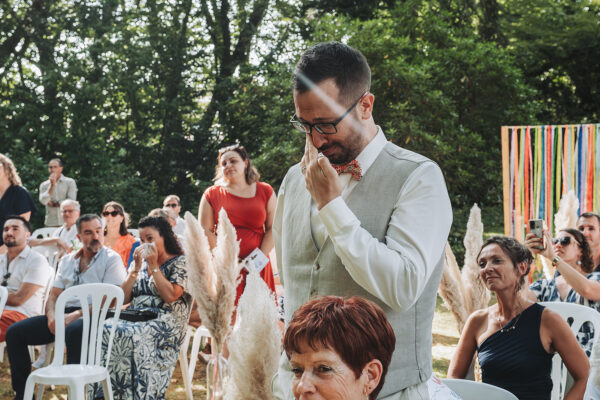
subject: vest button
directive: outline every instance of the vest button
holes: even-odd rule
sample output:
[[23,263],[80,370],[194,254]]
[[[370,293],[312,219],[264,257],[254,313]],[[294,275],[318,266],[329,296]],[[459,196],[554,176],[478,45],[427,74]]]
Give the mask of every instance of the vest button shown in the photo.
[[319,270],[320,268],[320,264],[318,263],[316,263],[314,267],[315,270]]

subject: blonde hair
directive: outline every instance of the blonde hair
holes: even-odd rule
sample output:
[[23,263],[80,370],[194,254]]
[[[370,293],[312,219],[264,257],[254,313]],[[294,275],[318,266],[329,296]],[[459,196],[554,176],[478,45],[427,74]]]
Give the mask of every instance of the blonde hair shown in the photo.
[[15,186],[22,186],[22,183],[18,173],[13,163],[10,158],[1,153],[0,154],[0,163],[2,165],[11,184]]

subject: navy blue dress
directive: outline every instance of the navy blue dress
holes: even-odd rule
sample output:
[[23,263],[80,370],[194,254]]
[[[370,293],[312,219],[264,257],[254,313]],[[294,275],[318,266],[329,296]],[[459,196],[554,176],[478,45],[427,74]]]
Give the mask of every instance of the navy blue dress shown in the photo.
[[[504,326],[505,332],[497,331],[484,341],[478,348],[478,358],[482,373],[483,382],[500,387],[511,392],[521,400],[549,400],[552,388],[551,371],[553,354],[547,353],[542,344],[539,334],[542,314],[544,307],[536,303],[532,305],[523,311],[517,322],[517,316]],[[512,325],[516,328],[507,331]]]
[[[4,223],[9,215],[19,215],[31,211],[31,218],[36,214],[37,210],[33,199],[29,193],[24,187],[20,186],[11,185],[5,192],[0,199],[0,229],[3,229]],[[0,235],[0,246],[3,244],[2,235]]]

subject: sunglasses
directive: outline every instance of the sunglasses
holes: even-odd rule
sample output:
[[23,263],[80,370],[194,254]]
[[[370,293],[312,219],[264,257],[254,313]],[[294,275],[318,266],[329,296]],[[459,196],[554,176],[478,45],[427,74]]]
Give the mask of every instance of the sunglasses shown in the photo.
[[6,287],[8,284],[8,279],[10,278],[11,274],[10,272],[7,272],[3,277],[2,283],[0,283],[0,286],[2,286]]
[[172,203],[168,204],[165,204],[164,207],[169,207],[174,208],[178,207],[178,204],[176,203]]
[[108,211],[101,212],[104,217],[106,217],[110,215],[113,217],[117,217],[115,216],[120,215],[119,211],[114,210],[110,212]]
[[568,246],[571,242],[571,237],[567,236],[565,236],[561,238],[556,238],[552,239],[552,243],[556,245],[556,244],[560,243],[562,247]]

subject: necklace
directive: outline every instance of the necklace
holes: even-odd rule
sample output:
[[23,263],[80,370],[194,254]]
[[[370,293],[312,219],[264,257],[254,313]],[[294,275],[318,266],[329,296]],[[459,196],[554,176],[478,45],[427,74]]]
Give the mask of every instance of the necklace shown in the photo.
[[514,330],[522,314],[522,307],[519,307],[521,312],[520,312],[514,320],[514,324],[513,322],[509,327],[504,328],[502,323],[500,314],[497,315],[496,318],[501,327],[500,332],[502,333],[506,333]]

